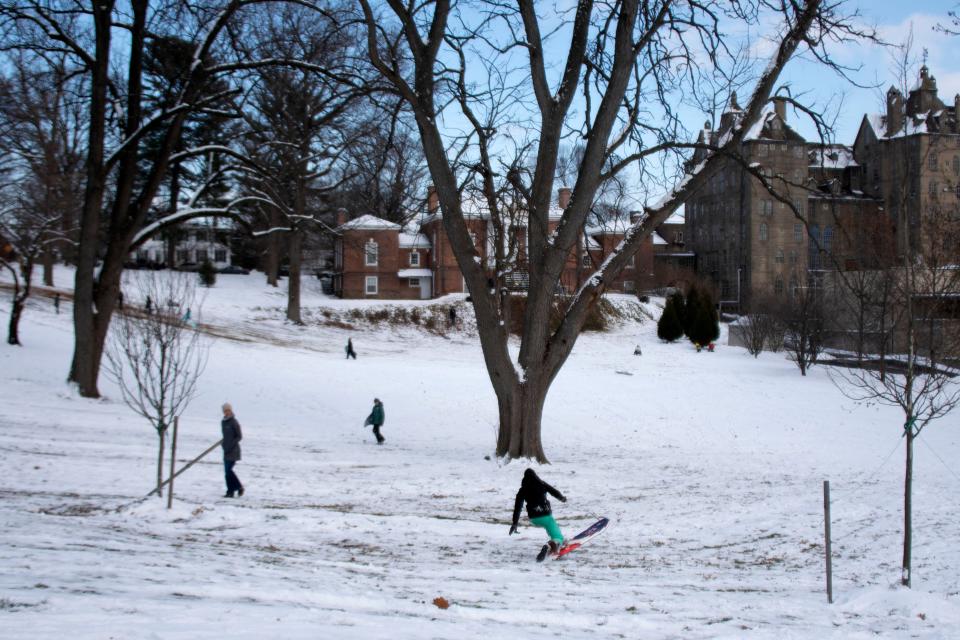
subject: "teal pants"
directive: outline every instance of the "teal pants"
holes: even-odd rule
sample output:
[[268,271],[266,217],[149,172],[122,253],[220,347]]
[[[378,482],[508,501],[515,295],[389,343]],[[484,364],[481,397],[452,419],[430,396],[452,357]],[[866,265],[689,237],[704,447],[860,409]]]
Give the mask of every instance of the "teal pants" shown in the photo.
[[530,522],[534,525],[545,529],[551,540],[559,543],[563,541],[563,536],[559,527],[552,515],[546,515],[541,517],[531,518]]

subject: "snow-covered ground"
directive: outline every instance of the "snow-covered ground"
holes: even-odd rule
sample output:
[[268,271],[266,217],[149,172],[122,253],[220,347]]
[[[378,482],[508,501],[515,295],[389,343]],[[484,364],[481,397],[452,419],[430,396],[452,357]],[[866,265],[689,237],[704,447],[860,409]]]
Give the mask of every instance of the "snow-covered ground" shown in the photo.
[[[308,279],[304,299],[307,327],[283,323],[284,292],[263,286],[262,276],[220,276],[195,317],[215,334],[199,396],[182,418],[178,458],[187,461],[219,438],[220,404],[231,400],[244,430],[243,460],[236,468],[248,491],[241,499],[225,499],[218,454],[178,478],[173,511],[157,498],[144,500],[155,474],[156,439],[151,427],[127,409],[105,375],[99,401],[82,399],[64,382],[72,349],[69,301],[56,316],[49,299],[36,296],[23,317],[20,348],[0,345],[0,638],[686,638],[959,638],[960,629],[959,413],[929,427],[918,440],[914,500],[914,590],[899,588],[902,520],[903,445],[895,409],[854,405],[835,388],[822,366],[803,379],[781,353],[753,358],[737,347],[698,353],[687,343],[658,343],[653,322],[626,324],[607,334],[584,334],[548,397],[542,438],[552,463],[537,470],[569,497],[554,512],[568,537],[603,514],[615,521],[606,533],[560,562],[533,562],[545,536],[525,522],[519,536],[507,536],[513,501],[526,462],[500,463],[494,456],[496,406],[477,342],[468,330],[449,332],[347,322],[352,311],[382,303],[330,300]],[[835,604],[828,605],[824,588],[822,481],[827,478],[832,486]],[[385,403],[387,445],[378,447],[362,424],[375,396]],[[345,361],[343,348],[351,336],[360,358]],[[56,282],[67,290],[70,274],[60,271]]]

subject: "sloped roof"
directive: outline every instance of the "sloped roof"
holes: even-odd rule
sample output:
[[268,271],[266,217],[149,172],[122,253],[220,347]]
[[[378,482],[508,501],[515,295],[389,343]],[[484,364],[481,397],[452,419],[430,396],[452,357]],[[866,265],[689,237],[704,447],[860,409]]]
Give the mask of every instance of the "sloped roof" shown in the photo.
[[404,231],[399,234],[399,248],[431,249],[432,247],[430,240],[423,234],[419,233],[411,233]]
[[369,214],[367,214],[349,221],[338,227],[336,231],[357,230],[395,230],[399,231],[401,227],[400,225]]

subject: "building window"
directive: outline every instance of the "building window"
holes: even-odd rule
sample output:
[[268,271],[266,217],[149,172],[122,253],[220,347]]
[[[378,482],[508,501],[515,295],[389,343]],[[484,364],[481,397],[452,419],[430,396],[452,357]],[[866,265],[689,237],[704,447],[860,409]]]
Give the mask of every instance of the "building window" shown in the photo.
[[798,252],[795,250],[791,250],[789,254],[789,261],[791,265],[796,265],[798,261]]
[[189,262],[190,258],[189,257],[189,250],[177,250],[177,259],[178,263],[184,263]]
[[372,239],[365,244],[365,266],[376,266],[378,263],[378,244]]
[[960,183],[958,183],[955,189],[956,196],[959,200],[960,198]]
[[797,222],[794,226],[794,242],[803,242],[803,225]]
[[775,256],[775,262],[778,264],[783,264],[784,262],[784,253],[782,249],[778,248],[776,251]]
[[592,261],[590,255],[584,252],[581,263],[583,268],[588,268],[592,267]]
[[773,201],[769,200],[763,200],[762,203],[762,215],[772,215],[773,211]]
[[928,168],[931,170],[936,170],[938,165],[937,158],[935,154],[931,152],[928,158]]
[[227,258],[226,251],[225,249],[216,249],[214,252],[214,260],[217,262],[226,262]]
[[793,202],[795,213],[802,216],[804,212],[803,200],[798,199]]
[[203,262],[207,261],[208,257],[208,253],[206,249],[198,249],[196,252],[197,262]]
[[408,281],[408,286],[412,288],[419,288],[420,286],[420,279],[418,278],[409,278]]
[[635,255],[631,255],[625,267],[626,268],[630,269],[634,268],[635,264]]
[[774,291],[776,295],[782,295],[783,293],[784,285],[782,277],[778,275],[775,280],[774,287]]
[[811,225],[809,229],[809,233],[812,241],[809,245],[809,250],[808,267],[811,269],[820,269],[820,231],[818,225]]
[[411,251],[409,261],[410,266],[420,266],[420,255],[419,251]]
[[757,145],[757,155],[760,157],[766,157],[767,155],[767,145],[762,143]]
[[955,175],[960,175],[960,156],[954,155],[952,162],[953,171]]
[[933,180],[929,181],[928,190],[929,195],[933,196],[936,195],[937,191],[937,182]]
[[759,226],[759,238],[762,242],[768,240],[768,228],[766,223],[761,223]]
[[365,291],[366,295],[378,295],[378,276],[367,276],[365,279]]
[[[678,244],[683,244],[684,240],[683,239],[683,232],[681,231],[677,231],[675,237],[675,243]],[[960,193],[960,187],[958,187],[958,193]]]
[[635,292],[635,282],[631,280],[625,280],[623,283],[623,289],[624,293],[631,293]]
[[790,293],[793,298],[797,297],[799,287],[798,282],[796,276],[791,276],[790,283]]
[[136,257],[138,261],[146,261],[149,259],[148,256],[148,252],[144,250],[138,250],[136,254]]
[[823,234],[823,238],[822,242],[824,251],[829,253],[832,249],[833,229],[830,225],[824,227]]

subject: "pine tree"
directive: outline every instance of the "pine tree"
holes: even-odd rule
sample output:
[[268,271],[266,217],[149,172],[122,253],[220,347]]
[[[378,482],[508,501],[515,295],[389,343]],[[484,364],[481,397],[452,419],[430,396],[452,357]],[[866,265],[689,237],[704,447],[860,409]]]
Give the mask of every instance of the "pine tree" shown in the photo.
[[216,270],[211,262],[206,258],[200,265],[198,274],[200,281],[203,286],[210,287],[214,285],[216,281]]
[[[667,298],[666,303],[657,326],[657,334],[659,338],[668,342],[672,342],[678,339],[684,335],[683,327],[679,316],[677,312],[676,295]],[[681,301],[683,296],[680,296]]]
[[669,297],[672,300],[675,312],[682,331],[686,324],[686,312],[687,304],[683,294],[679,289],[674,291]]
[[719,323],[712,296],[706,291],[694,286],[688,296],[687,307],[687,319],[688,323],[685,332],[688,338],[695,344],[706,345],[719,338]]
[[699,311],[701,299],[701,294],[700,289],[696,284],[692,284],[687,293],[682,320],[682,326],[684,334],[692,341],[697,342],[692,338],[693,328]]

